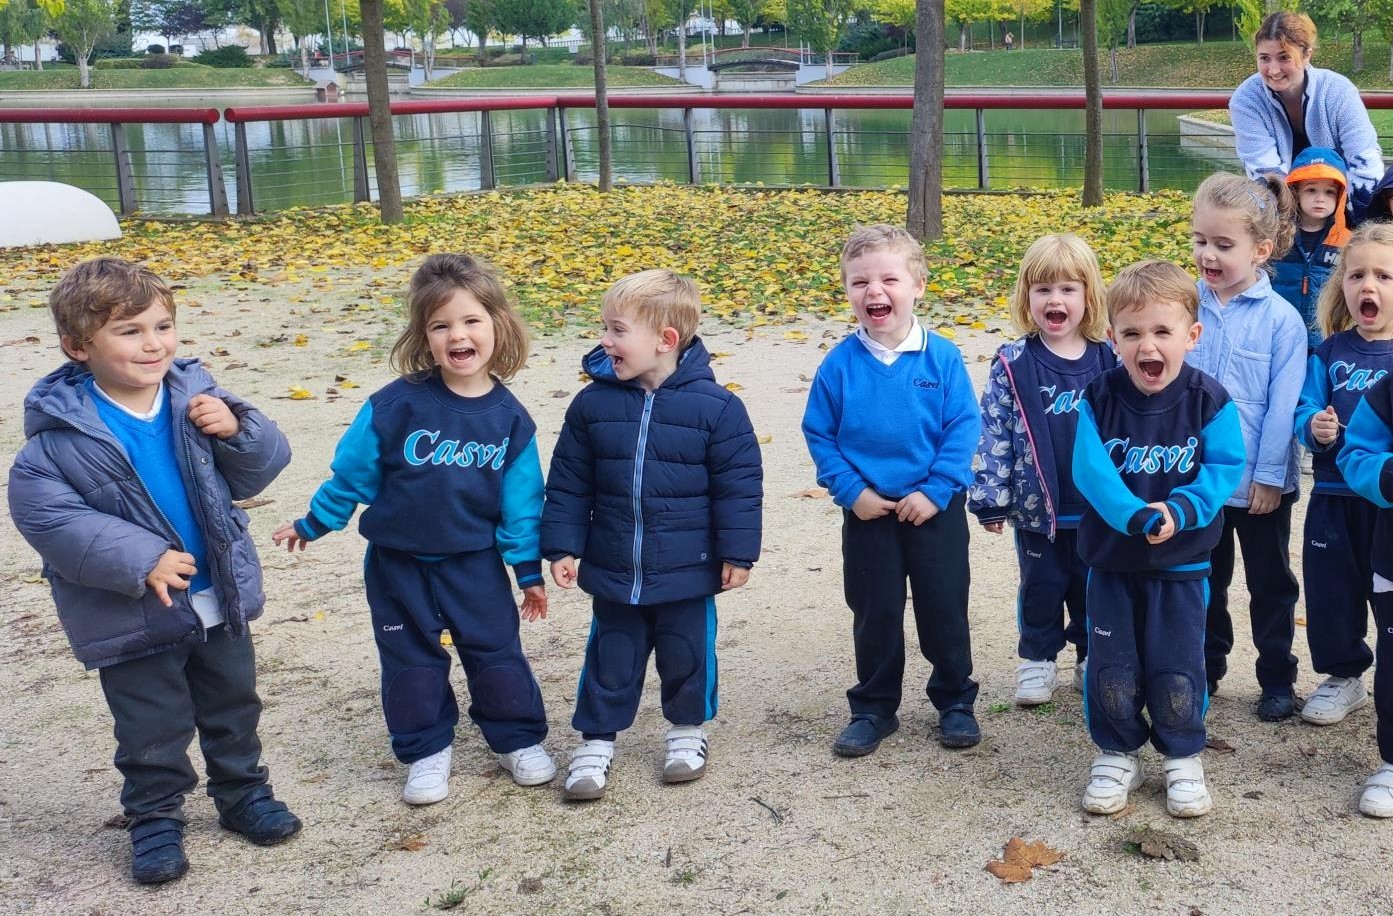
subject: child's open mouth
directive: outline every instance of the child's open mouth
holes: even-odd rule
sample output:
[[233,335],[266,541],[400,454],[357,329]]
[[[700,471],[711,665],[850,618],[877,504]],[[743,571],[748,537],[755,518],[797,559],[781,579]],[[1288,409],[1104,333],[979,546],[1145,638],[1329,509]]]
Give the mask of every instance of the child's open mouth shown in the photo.
[[1164,364],[1161,360],[1147,359],[1138,362],[1138,368],[1144,380],[1151,384],[1159,383],[1164,373]]
[[1222,269],[1207,267],[1202,270],[1203,277],[1206,282],[1212,285],[1218,283],[1223,274]]
[[879,320],[887,317],[892,313],[892,308],[891,304],[885,303],[881,304],[868,305],[866,310],[868,317]]
[[1059,309],[1049,309],[1045,311],[1044,316],[1046,323],[1053,331],[1063,327],[1067,324],[1068,318],[1067,310]]
[[475,348],[452,348],[448,354],[451,361],[455,363],[463,363],[474,357],[476,353]]
[[1379,307],[1377,303],[1370,299],[1362,299],[1359,304],[1359,309],[1360,317],[1366,320],[1373,320],[1377,318],[1379,314]]

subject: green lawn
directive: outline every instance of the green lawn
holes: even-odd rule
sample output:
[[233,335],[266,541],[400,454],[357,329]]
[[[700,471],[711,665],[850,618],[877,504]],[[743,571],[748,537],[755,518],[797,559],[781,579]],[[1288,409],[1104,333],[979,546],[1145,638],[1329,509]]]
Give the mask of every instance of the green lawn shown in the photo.
[[[1203,88],[1231,89],[1254,72],[1253,54],[1245,43],[1208,41],[1203,46],[1190,43],[1143,45],[1133,50],[1119,50],[1120,86]],[[1081,86],[1083,82],[1082,52],[1075,50],[1031,49],[1009,52],[999,51],[949,52],[945,58],[945,79],[947,86]],[[1387,89],[1393,86],[1388,79],[1389,43],[1365,40],[1365,71],[1353,75],[1350,45],[1334,41],[1322,41],[1314,63],[1349,75],[1362,89]],[[914,56],[858,66],[818,85],[837,86],[913,86]],[[1105,88],[1110,84],[1106,50],[1101,53]]]
[[[474,68],[467,69],[429,83],[429,88],[555,88],[592,87],[594,83],[592,67],[569,64],[539,64],[526,66]],[[682,85],[676,80],[659,74],[648,68],[610,66],[607,71],[608,84],[615,88]]]
[[[179,67],[163,70],[102,70],[99,65],[92,69],[92,89],[165,89],[188,88],[308,87],[311,83],[294,71],[283,69],[220,69],[204,67]],[[79,75],[75,66],[41,71],[22,71],[0,72],[0,90],[75,90],[79,88]]]

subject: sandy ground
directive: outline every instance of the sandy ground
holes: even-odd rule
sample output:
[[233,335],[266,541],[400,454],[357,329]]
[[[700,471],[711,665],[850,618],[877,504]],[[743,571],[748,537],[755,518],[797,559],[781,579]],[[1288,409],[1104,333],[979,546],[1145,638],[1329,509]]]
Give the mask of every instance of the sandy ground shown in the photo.
[[[1371,708],[1332,728],[1259,722],[1247,626],[1208,722],[1234,751],[1204,756],[1216,805],[1211,816],[1184,823],[1166,816],[1157,755],[1147,750],[1148,779],[1125,817],[1096,819],[1080,811],[1079,797],[1093,752],[1082,723],[1080,697],[1066,686],[1052,704],[1030,712],[1013,708],[1015,562],[1010,540],[974,532],[972,622],[984,742],[968,752],[946,752],[932,740],[937,718],[922,692],[928,664],[911,654],[901,731],[872,757],[851,761],[834,758],[829,743],[844,723],[852,666],[849,614],[842,601],[837,508],[800,495],[814,480],[799,428],[809,378],[843,325],[805,323],[801,340],[784,327],[708,332],[721,382],[738,382],[762,440],[766,472],[765,554],[747,587],[720,600],[721,711],[711,730],[711,769],[703,782],[668,788],[659,782],[663,722],[651,689],[634,728],[622,736],[608,798],[588,806],[563,804],[559,785],[521,790],[502,773],[471,724],[459,730],[451,797],[436,806],[412,810],[398,799],[404,771],[391,757],[379,708],[376,660],[361,581],[362,540],[353,532],[332,536],[294,557],[271,550],[270,533],[279,521],[298,515],[326,471],[332,446],[366,395],[389,379],[381,357],[397,328],[394,315],[354,309],[359,297],[292,287],[240,290],[206,280],[181,293],[183,354],[201,356],[224,385],[258,404],[280,423],[295,447],[295,460],[251,513],[267,570],[269,607],[254,629],[265,705],[262,732],[276,790],[305,820],[304,833],[281,848],[259,849],[220,829],[202,790],[189,800],[189,876],[157,890],[130,883],[126,834],[107,823],[119,810],[111,725],[96,678],[72,660],[32,553],[7,520],[0,528],[0,690],[9,699],[0,710],[0,911],[55,913],[293,912],[378,913],[425,911],[453,886],[472,913],[1228,913],[1393,913],[1389,824],[1362,819],[1353,808],[1361,782],[1378,764]],[[553,591],[550,618],[523,630],[554,728],[547,747],[563,761],[575,739],[567,724],[590,616],[584,595]],[[22,440],[20,404],[32,381],[59,361],[46,310],[0,312],[0,457],[6,467]],[[513,389],[533,413],[546,461],[590,342],[572,334],[543,338]],[[1063,850],[1064,860],[1023,885],[1006,886],[982,869],[1014,835]],[[1198,863],[1143,859],[1124,845],[1129,830],[1142,824],[1174,831],[1199,846]],[[978,386],[1000,334],[976,331],[958,338]],[[1301,693],[1316,685],[1300,629]],[[286,399],[291,384],[315,393],[313,400]]]

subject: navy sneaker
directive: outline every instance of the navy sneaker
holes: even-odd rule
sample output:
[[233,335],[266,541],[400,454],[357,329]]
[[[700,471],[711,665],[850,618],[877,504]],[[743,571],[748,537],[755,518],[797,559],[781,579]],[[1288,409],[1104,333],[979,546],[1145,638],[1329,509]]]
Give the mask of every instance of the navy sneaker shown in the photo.
[[938,739],[941,745],[946,748],[957,749],[972,747],[979,743],[981,739],[980,727],[970,707],[951,707],[940,714],[940,731]]
[[132,848],[132,876],[136,882],[143,884],[158,884],[179,878],[187,872],[189,863],[183,851],[183,838],[184,824],[176,819],[159,818],[141,822],[130,829],[130,837]]
[[220,816],[219,823],[221,827],[240,834],[257,845],[270,846],[281,842],[298,833],[302,826],[300,819],[292,813],[284,803],[276,799],[269,793],[245,799]]
[[1289,689],[1285,691],[1271,691],[1263,690],[1257,708],[1258,717],[1264,721],[1273,722],[1287,719],[1295,714],[1295,700],[1293,692]]
[[899,724],[895,716],[886,717],[866,715],[855,715],[842,731],[834,743],[833,750],[836,755],[844,757],[859,757],[867,755],[875,751],[883,739],[898,730]]

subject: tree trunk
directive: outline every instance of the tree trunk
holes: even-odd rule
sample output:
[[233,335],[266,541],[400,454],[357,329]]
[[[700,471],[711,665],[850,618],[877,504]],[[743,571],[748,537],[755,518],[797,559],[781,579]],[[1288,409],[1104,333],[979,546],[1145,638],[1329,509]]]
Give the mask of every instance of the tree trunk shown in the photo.
[[1203,34],[1204,30],[1204,22],[1205,14],[1203,10],[1196,10],[1195,16],[1196,22],[1196,38],[1197,44],[1202,45],[1204,38]]
[[1136,34],[1136,17],[1138,9],[1138,4],[1134,3],[1129,12],[1127,31],[1126,46],[1128,50],[1133,50],[1137,47]]
[[80,89],[86,89],[90,88],[90,67],[89,58],[92,48],[90,46],[83,48],[76,48],[75,52],[76,61],[79,69]]
[[960,22],[959,43],[959,51],[964,52],[968,49],[970,24],[966,22]]
[[1110,44],[1109,51],[1110,81],[1114,84],[1119,83],[1120,75],[1118,56],[1118,47],[1115,41]]
[[936,240],[942,236],[942,193],[944,62],[943,54],[945,27],[944,0],[917,0],[915,32],[918,52],[915,58],[914,102],[910,136],[910,163],[907,226],[909,232],[921,240]]
[[1363,36],[1363,29],[1358,29],[1353,32],[1352,47],[1352,70],[1357,73],[1362,72],[1365,66],[1365,60]]
[[743,28],[742,48],[750,48],[750,42],[751,28],[747,23]]
[[[40,39],[35,39],[34,44],[34,51],[35,67],[36,71],[43,71],[43,63],[41,55]],[[1393,71],[1393,63],[1390,63],[1390,70]]]
[[385,224],[400,224],[403,220],[403,209],[395,148],[387,80],[383,0],[360,0],[364,60],[375,169],[378,188],[381,221]]
[[1085,172],[1082,204],[1086,207],[1101,206],[1103,202],[1102,161],[1103,148],[1102,125],[1102,102],[1098,55],[1096,0],[1080,0],[1079,27],[1083,57],[1086,99],[1085,138]]
[[677,24],[677,30],[679,49],[679,80],[684,83],[687,81],[686,64],[687,60],[686,33],[686,23],[685,20]]
[[599,164],[598,187],[602,194],[612,189],[612,143],[607,93],[606,53],[607,43],[600,0],[588,0],[592,40],[597,128],[599,139]]

